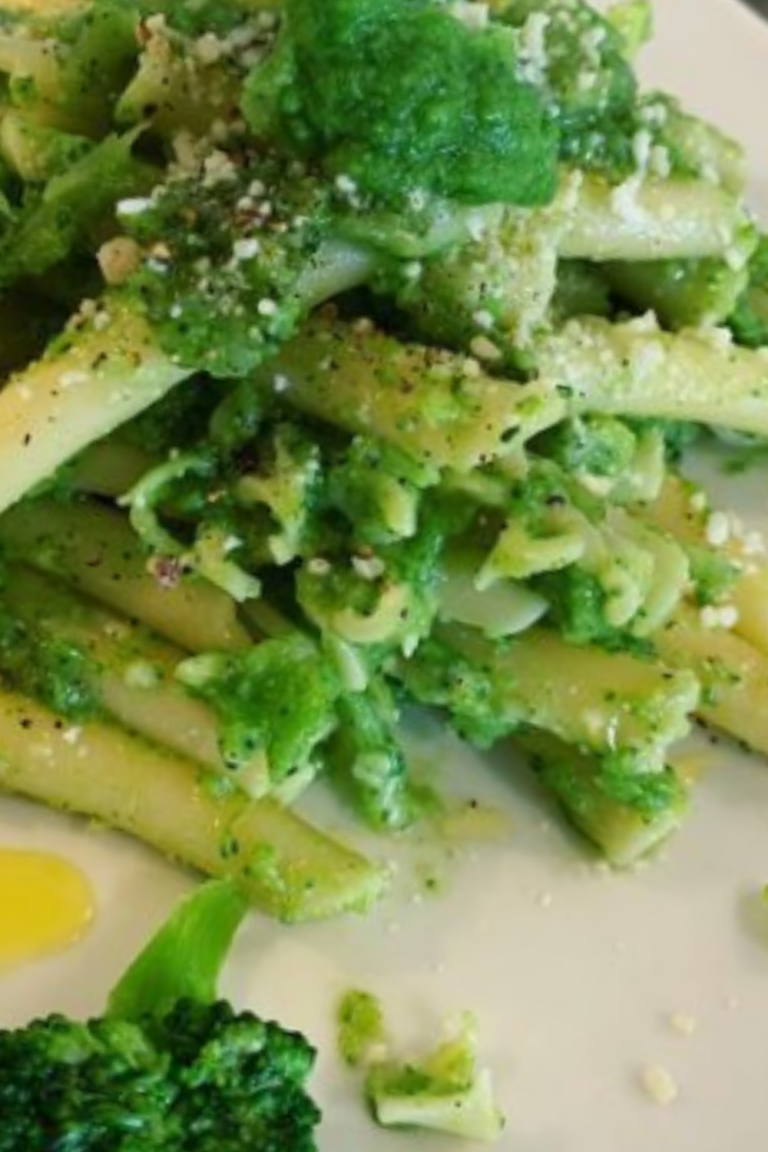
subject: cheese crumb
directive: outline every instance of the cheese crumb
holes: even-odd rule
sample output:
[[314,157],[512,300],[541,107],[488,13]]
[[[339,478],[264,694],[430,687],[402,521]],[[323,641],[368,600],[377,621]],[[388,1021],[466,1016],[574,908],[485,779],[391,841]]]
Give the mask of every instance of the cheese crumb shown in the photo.
[[124,283],[140,264],[142,256],[141,250],[138,245],[133,239],[118,236],[106,241],[97,252],[97,260],[103,276],[107,284],[114,286]]
[[496,360],[501,357],[501,353],[498,347],[486,336],[479,335],[474,337],[470,344],[470,350],[473,356],[482,361],[487,361]]
[[675,1079],[667,1069],[659,1065],[649,1065],[643,1071],[641,1077],[642,1086],[647,1095],[658,1105],[665,1106],[674,1102],[679,1097],[679,1088]]
[[698,1021],[696,1017],[690,1014],[679,1011],[675,1011],[669,1017],[669,1024],[673,1031],[682,1036],[692,1036],[698,1025]]
[[709,630],[721,628],[731,630],[739,620],[739,612],[735,605],[731,604],[724,605],[707,605],[701,609],[700,616],[702,627]]
[[731,533],[731,525],[728,515],[722,511],[715,511],[709,517],[706,524],[705,533],[706,539],[709,544],[714,547],[720,547],[726,544],[730,537]]

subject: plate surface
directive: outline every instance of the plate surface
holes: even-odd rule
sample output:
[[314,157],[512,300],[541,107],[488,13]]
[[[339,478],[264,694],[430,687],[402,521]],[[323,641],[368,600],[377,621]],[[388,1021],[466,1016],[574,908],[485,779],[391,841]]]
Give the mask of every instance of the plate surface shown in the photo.
[[[451,849],[445,844],[375,845],[376,851],[401,861],[394,893],[368,918],[286,930],[254,916],[240,934],[223,988],[236,1002],[306,1031],[321,1049],[315,1089],[327,1113],[320,1136],[324,1152],[392,1152],[413,1146],[406,1136],[377,1132],[363,1111],[356,1081],[339,1067],[333,1045],[333,1009],[340,991],[357,984],[381,994],[403,1043],[429,1043],[447,1013],[471,1007],[480,1019],[482,1056],[492,1068],[509,1126],[498,1148],[526,1152],[754,1152],[766,1146],[768,1039],[768,912],[756,897],[768,876],[768,766],[738,755],[727,743],[701,745],[702,774],[687,827],[657,860],[630,875],[611,874],[596,864],[543,801],[527,777],[500,753],[490,760],[459,747],[440,727],[424,721],[413,731],[417,754],[440,765],[457,797],[480,797],[510,814],[512,830],[506,842]],[[128,840],[16,801],[1,800],[0,844],[53,848],[79,864],[95,885],[98,907],[94,927],[84,942],[60,957],[0,977],[0,1026],[12,1026],[53,1008],[74,1014],[96,1013],[124,965],[193,879]],[[768,217],[768,164],[763,113],[768,105],[768,29],[733,0],[658,0],[657,40],[643,67],[651,83],[679,92],[689,104],[740,137],[750,150],[754,205]],[[717,488],[753,522],[768,527],[763,477],[755,473]],[[652,1103],[639,1083],[644,1068],[659,1065],[675,1077],[680,1097],[667,1108]],[[672,1025],[676,1012],[696,1022],[694,1033],[685,1036]],[[432,1152],[448,1152],[457,1144],[437,1137],[421,1141]],[[427,874],[438,877],[437,895],[424,894]]]

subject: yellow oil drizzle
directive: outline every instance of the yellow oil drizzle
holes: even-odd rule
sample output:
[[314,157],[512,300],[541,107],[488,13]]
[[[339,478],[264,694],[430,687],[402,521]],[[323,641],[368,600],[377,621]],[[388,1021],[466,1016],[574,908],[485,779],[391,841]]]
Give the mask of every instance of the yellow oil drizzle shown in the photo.
[[61,950],[74,943],[84,935],[93,917],[94,905],[93,891],[87,879],[77,868],[62,857],[45,852],[0,847],[0,970]]

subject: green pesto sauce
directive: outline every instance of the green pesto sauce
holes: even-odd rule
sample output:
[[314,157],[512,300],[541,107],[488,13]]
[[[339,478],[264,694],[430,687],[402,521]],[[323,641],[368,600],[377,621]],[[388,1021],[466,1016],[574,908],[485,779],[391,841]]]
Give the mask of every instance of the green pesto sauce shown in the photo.
[[380,202],[400,201],[404,193],[427,192],[470,204],[498,203],[537,204],[550,201],[555,189],[558,134],[536,90],[515,76],[513,36],[501,26],[472,31],[432,0],[327,0],[321,5],[308,0],[286,0],[284,29],[270,61],[253,71],[246,84],[243,111],[257,135],[285,142],[304,155],[320,156],[326,169]]
[[703,605],[720,603],[739,577],[739,568],[724,555],[713,551],[707,546],[690,545],[687,550],[697,603]]
[[194,657],[179,666],[178,674],[187,687],[210,704],[221,720],[221,750],[226,764],[234,770],[246,765],[260,750],[266,754],[271,780],[277,782],[289,776],[306,764],[317,745],[330,734],[336,723],[336,702],[340,686],[332,666],[309,639],[299,634],[291,634],[258,643],[243,653]]
[[576,167],[602,171],[617,178],[633,169],[632,138],[638,125],[635,118],[637,86],[624,38],[607,18],[579,0],[510,0],[502,9],[500,18],[520,30],[525,44],[524,28],[530,17],[544,14],[548,19],[544,33],[546,59],[540,82],[542,91],[560,128],[560,156]]
[[[300,280],[321,245],[327,221],[322,192],[311,180],[288,179],[283,167],[262,161],[254,167],[225,163],[219,178],[202,183],[196,174],[166,184],[144,203],[143,210],[122,217],[123,230],[149,251],[161,243],[169,258],[146,260],[124,288],[157,329],[163,346],[183,363],[194,365],[216,378],[246,377],[291,334],[308,307],[301,295]],[[237,207],[256,185],[262,189],[253,204],[270,203],[270,228],[260,230],[257,245],[253,243],[254,214],[243,213]]]
[[748,284],[738,301],[733,314],[728,321],[736,342],[747,347],[758,348],[768,345],[768,233],[761,236],[749,264],[749,277]]
[[100,701],[96,687],[98,670],[92,658],[78,645],[64,638],[51,637],[43,632],[39,633],[3,610],[0,614],[0,680],[5,680],[14,688],[32,696],[61,716],[74,721],[94,716],[100,712]]

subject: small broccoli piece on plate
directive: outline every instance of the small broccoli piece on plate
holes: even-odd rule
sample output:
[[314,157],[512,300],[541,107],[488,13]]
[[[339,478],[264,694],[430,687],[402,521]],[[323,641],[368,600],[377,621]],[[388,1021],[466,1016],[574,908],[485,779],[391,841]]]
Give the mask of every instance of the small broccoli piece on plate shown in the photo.
[[82,1023],[55,1013],[15,1030],[0,1031],[0,1152],[52,1152],[153,1152],[192,1149],[197,1152],[231,1152],[251,1148],[264,1152],[316,1152],[313,1131],[320,1113],[304,1089],[315,1055],[305,1038],[217,998],[217,976],[247,905],[234,886],[226,881],[203,885],[181,905],[131,965],[110,996],[106,1013]]
[[384,1126],[430,1129],[473,1140],[488,1142],[498,1139],[504,1130],[505,1118],[494,1097],[490,1071],[477,1067],[477,1021],[472,1013],[464,1012],[446,1022],[444,1037],[431,1052],[413,1062],[389,1056],[389,1043],[380,1003],[376,997],[365,991],[351,990],[343,996],[338,1013],[340,1053],[347,1064],[365,1071],[365,1092],[377,1121]]

